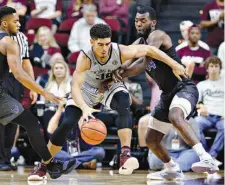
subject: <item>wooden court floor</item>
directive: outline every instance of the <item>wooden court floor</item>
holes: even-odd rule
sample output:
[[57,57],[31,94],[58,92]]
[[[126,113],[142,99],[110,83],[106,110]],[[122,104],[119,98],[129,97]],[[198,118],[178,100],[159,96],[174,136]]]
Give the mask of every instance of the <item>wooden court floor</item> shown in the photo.
[[147,181],[146,176],[148,173],[148,171],[137,171],[133,174],[129,176],[125,176],[119,175],[117,171],[111,171],[106,169],[102,170],[103,169],[91,170],[81,170],[73,171],[69,174],[63,176],[56,180],[52,180],[49,176],[47,181],[27,182],[27,176],[32,169],[30,168],[19,167],[16,172],[0,172],[0,185],[161,185],[165,184],[172,185],[220,185],[224,184],[224,171],[220,171],[213,175],[202,174],[190,173],[184,173],[185,177],[182,181],[171,182],[159,181]]

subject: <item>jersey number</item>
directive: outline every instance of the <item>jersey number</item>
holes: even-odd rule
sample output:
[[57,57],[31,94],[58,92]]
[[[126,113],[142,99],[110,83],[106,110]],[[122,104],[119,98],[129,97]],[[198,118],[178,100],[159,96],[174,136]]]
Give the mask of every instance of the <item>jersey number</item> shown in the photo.
[[103,80],[108,79],[112,77],[112,73],[101,73],[103,74],[99,74],[96,78],[96,80]]

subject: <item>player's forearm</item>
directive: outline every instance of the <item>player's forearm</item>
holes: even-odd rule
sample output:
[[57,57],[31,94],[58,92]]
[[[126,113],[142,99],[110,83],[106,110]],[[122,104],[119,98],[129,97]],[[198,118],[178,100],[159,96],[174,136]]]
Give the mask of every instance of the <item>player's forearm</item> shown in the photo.
[[82,95],[81,90],[81,86],[80,88],[79,84],[73,84],[72,91],[72,97],[77,106],[82,110],[86,107],[88,106],[85,102]]
[[173,69],[178,63],[162,51],[158,49],[157,48],[152,46],[148,46],[147,56],[151,57],[152,58],[156,59],[163,62],[169,66]]
[[121,75],[122,78],[131,77],[131,76],[135,76],[145,71],[146,67],[146,61],[142,60],[144,59],[142,58],[139,59],[134,62],[134,63],[129,66],[126,66],[124,69],[123,67],[124,71]]
[[217,24],[219,20],[215,20],[213,21],[201,21],[200,26],[201,24],[201,28],[206,28],[211,27]]
[[56,129],[58,126],[60,119],[60,118],[62,114],[63,109],[62,111],[62,109],[58,109],[51,119],[50,119],[47,130],[48,132],[48,133],[52,134]]
[[39,93],[37,94],[43,95],[44,93],[44,89],[33,80],[27,73],[22,70],[23,71],[21,71],[16,74],[14,74],[15,78],[20,82],[27,88],[34,92]]
[[34,80],[35,80],[33,69],[32,65],[31,64],[29,59],[24,59],[22,65],[23,68],[26,73]]

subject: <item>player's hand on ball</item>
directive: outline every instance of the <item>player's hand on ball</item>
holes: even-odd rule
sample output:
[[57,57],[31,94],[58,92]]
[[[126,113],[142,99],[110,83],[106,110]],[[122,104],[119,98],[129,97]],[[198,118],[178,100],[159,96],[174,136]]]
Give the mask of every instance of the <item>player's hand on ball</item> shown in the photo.
[[101,110],[91,108],[87,106],[84,106],[86,107],[82,108],[83,113],[82,118],[83,122],[88,122],[90,118],[95,118],[92,114],[95,112],[100,112]]
[[51,102],[56,104],[61,102],[62,100],[62,98],[57,97],[51,93],[50,93],[46,91],[44,91],[43,96],[45,99]]
[[124,69],[120,68],[116,70],[112,73],[112,78],[115,83],[118,82],[122,81],[122,79],[123,79],[121,75],[124,71]]
[[182,80],[181,76],[182,77],[188,78],[188,74],[187,76],[185,68],[181,65],[179,64],[176,64],[173,68],[173,72],[176,77],[181,81],[182,81]]

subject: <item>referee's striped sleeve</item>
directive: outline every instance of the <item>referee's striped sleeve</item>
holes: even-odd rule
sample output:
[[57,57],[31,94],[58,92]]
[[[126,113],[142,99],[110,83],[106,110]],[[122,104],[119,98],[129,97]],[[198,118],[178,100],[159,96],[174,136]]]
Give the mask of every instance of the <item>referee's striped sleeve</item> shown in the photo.
[[16,36],[12,36],[13,40],[14,40],[18,43],[20,50],[21,59],[23,60],[24,59],[29,59],[29,48],[27,38],[22,32],[18,32]]

